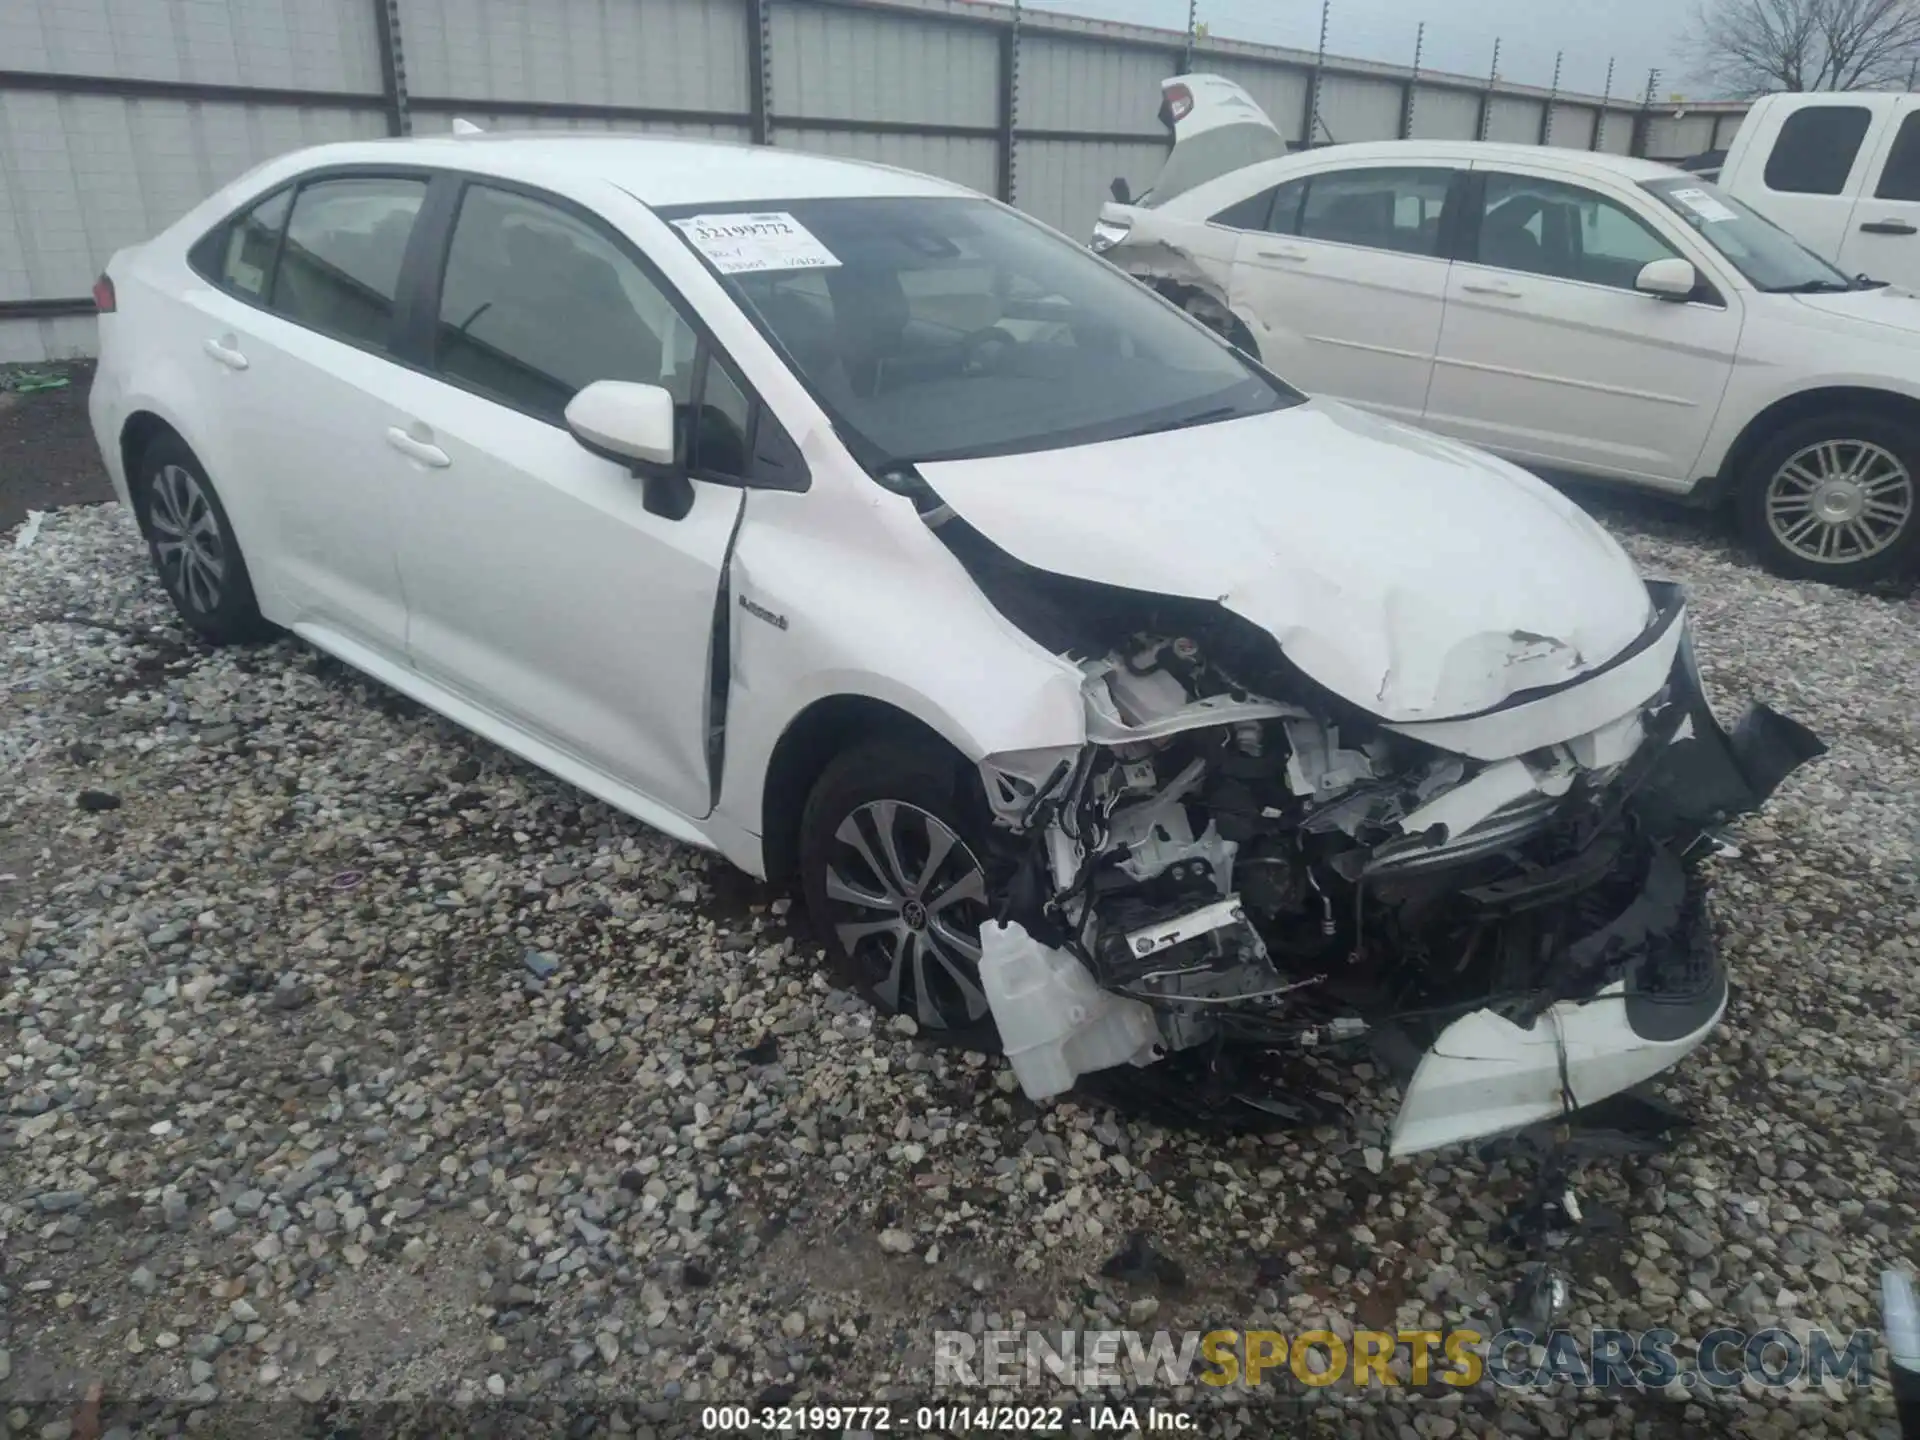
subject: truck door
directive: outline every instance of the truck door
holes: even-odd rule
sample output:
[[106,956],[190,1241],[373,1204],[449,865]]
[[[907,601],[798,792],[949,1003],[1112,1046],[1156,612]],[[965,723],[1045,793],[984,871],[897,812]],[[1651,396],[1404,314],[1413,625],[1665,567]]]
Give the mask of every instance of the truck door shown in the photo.
[[1849,275],[1862,274],[1910,289],[1920,287],[1920,105],[1913,96],[1899,96],[1872,151],[1839,248],[1837,264]]

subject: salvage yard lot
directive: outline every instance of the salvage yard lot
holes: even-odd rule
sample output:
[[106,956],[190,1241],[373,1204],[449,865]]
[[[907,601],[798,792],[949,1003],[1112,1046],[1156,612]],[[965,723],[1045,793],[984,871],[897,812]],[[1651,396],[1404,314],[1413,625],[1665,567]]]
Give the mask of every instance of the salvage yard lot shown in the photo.
[[[929,1395],[933,1332],[973,1327],[1350,1329],[1355,1323],[1498,1326],[1519,1258],[1491,1237],[1527,1172],[1456,1150],[1383,1165],[1391,1088],[1340,1077],[1351,1124],[1263,1140],[1194,1135],[1072,1103],[1034,1107],[999,1063],[932,1047],[831,986],[780,897],[608,810],[294,642],[215,653],[180,631],[125,515],[111,503],[59,509],[25,550],[0,540],[0,1393],[55,1421],[99,1381],[102,1417],[202,1410],[203,1434],[293,1428],[249,1402],[512,1397],[619,1405],[631,1426],[697,1431],[693,1401],[853,1403]],[[1794,777],[1716,866],[1715,917],[1736,985],[1726,1027],[1662,1086],[1698,1123],[1668,1154],[1588,1172],[1582,1199],[1620,1214],[1629,1232],[1573,1249],[1574,1324],[1705,1332],[1718,1324],[1874,1326],[1877,1271],[1920,1254],[1920,603],[1911,592],[1863,595],[1769,579],[1693,519],[1600,507],[1646,572],[1689,584],[1709,688],[1765,698],[1821,733],[1832,753]],[[1795,1432],[1872,1435],[1890,1413],[1883,1383],[1872,1401],[1642,1396],[1578,1406],[1485,1389],[1365,1405],[1367,1434]],[[34,396],[0,416],[0,516],[89,493],[56,446],[26,444],[28,416],[71,429],[75,400]],[[1104,1263],[1136,1231],[1182,1265],[1185,1285],[1104,1277]],[[1353,1426],[1350,1389],[1310,1392],[1286,1385],[1329,1434]],[[1270,1434],[1274,1421],[1233,1400],[1204,1432]]]

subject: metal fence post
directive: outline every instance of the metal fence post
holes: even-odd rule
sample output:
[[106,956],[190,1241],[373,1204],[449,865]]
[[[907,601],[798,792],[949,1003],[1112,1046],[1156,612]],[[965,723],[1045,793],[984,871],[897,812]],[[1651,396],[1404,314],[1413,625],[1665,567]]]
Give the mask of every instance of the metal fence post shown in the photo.
[[772,118],[771,113],[771,59],[772,43],[770,19],[771,0],[749,0],[747,49],[750,138],[753,144],[771,145]]
[[998,198],[1008,204],[1016,203],[1017,187],[1016,127],[1017,123],[1021,12],[1020,0],[1015,0],[1010,21],[999,35],[998,170]]
[[1421,22],[1417,25],[1415,50],[1411,71],[1403,87],[1402,105],[1399,129],[1399,139],[1411,139],[1424,39],[1425,22]]
[[1494,86],[1497,82],[1500,51],[1500,39],[1496,38],[1493,49],[1493,55],[1489,75],[1487,88],[1481,93],[1476,128],[1476,139],[1483,142],[1488,139],[1490,124],[1490,115]]
[[1610,57],[1604,86],[1601,106],[1596,120],[1590,150],[1599,151],[1604,148],[1604,139],[1610,111],[1611,85],[1614,77],[1615,59]]
[[1549,95],[1542,113],[1539,134],[1539,144],[1543,147],[1550,145],[1557,104],[1558,88],[1562,71],[1563,52],[1556,52],[1556,60]]
[[1657,67],[1650,70],[1640,110],[1635,117],[1630,148],[1632,156],[1645,158],[1647,151],[1653,102],[1661,72]]
[[382,91],[388,134],[396,137],[411,134],[411,118],[405,79],[404,57],[397,0],[373,0],[376,36],[382,82]]
[[1322,0],[1318,47],[1314,65],[1309,77],[1303,116],[1303,148],[1309,148],[1314,144],[1320,117],[1321,81],[1325,58],[1331,0]]

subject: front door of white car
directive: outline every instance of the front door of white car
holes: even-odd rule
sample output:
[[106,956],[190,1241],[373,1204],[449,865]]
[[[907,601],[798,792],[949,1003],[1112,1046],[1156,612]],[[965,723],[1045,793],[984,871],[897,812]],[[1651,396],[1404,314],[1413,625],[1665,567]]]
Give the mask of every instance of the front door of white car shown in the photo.
[[1662,299],[1633,288],[1643,266],[1656,259],[1697,259],[1653,208],[1568,182],[1503,170],[1487,171],[1464,258],[1453,265],[1424,424],[1528,464],[1638,479],[1676,489],[1687,488],[1732,372],[1742,323],[1738,295],[1705,287],[1685,302]]
[[[708,750],[715,601],[744,491],[723,479],[744,469],[749,406],[745,391],[716,358],[706,373],[700,424],[688,423],[708,357],[695,332],[624,243],[576,211],[518,192],[473,182],[460,199],[437,301],[430,363],[397,377],[377,426],[398,504],[397,541],[409,615],[407,650],[421,674],[528,735],[687,817],[702,817],[713,808]],[[563,410],[575,392],[597,379],[659,384],[670,390],[694,472],[721,475],[722,484],[696,479],[684,514],[653,513],[645,481],[582,448],[563,423]]]
[[1259,338],[1263,361],[1276,372],[1319,393],[1356,403],[1400,419],[1420,418],[1442,324],[1449,263],[1440,257],[1441,227],[1454,171],[1445,168],[1380,165],[1319,172],[1281,185],[1274,193],[1265,229],[1244,231],[1236,251],[1233,296],[1237,308],[1261,317],[1268,328]]
[[215,473],[246,475],[259,489],[234,492],[256,587],[274,617],[290,624],[316,624],[397,659],[404,651],[406,619],[393,548],[394,490],[388,451],[378,438],[379,396],[399,369],[389,354],[400,275],[428,183],[422,176],[354,174],[320,178],[277,192],[220,234],[221,252],[204,257],[204,273],[214,284],[187,292],[189,320],[179,337],[183,364],[205,373],[218,388],[221,437],[206,446]]

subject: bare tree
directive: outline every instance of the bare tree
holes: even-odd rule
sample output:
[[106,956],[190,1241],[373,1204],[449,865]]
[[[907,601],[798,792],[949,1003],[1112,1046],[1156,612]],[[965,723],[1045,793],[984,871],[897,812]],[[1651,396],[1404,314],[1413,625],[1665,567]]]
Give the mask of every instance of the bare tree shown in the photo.
[[1702,0],[1688,41],[1695,75],[1726,92],[1743,97],[1774,91],[1855,90],[1904,86],[1920,53],[1920,0]]

